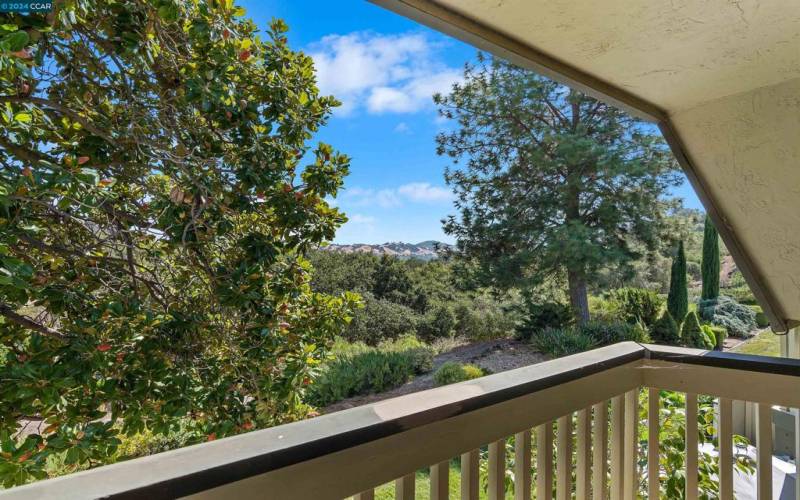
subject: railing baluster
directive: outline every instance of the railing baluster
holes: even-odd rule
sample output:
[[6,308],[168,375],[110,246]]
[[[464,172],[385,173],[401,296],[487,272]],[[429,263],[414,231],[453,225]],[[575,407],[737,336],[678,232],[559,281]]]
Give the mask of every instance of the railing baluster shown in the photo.
[[528,429],[515,435],[514,487],[515,500],[531,500],[531,433]]
[[448,500],[449,496],[449,461],[443,461],[430,467],[430,496],[431,500]]
[[757,420],[756,424],[757,428],[756,440],[757,448],[757,498],[760,500],[772,500],[772,450],[773,446],[772,429],[772,410],[771,405],[764,403],[756,403]]
[[461,500],[478,500],[479,496],[479,450],[473,450],[461,455]]
[[489,500],[503,500],[505,496],[505,438],[489,444],[488,475],[488,496]]
[[624,436],[624,395],[612,397],[611,420],[611,469],[610,496],[611,500],[622,500],[623,496],[623,475],[624,471],[623,464]]
[[416,477],[415,472],[413,472],[395,480],[395,500],[414,500],[415,496],[415,479]]
[[698,403],[697,394],[691,393],[686,393],[685,414],[686,418],[685,431],[685,444],[686,458],[685,463],[686,471],[685,496],[686,500],[696,500],[698,495]]
[[591,449],[591,434],[590,430],[591,410],[592,409],[588,408],[577,411],[577,424],[576,433],[577,437],[576,464],[576,498],[583,499],[588,499],[590,490]]
[[593,445],[592,468],[592,496],[593,500],[606,500],[607,477],[608,465],[608,453],[607,449],[608,443],[607,435],[608,417],[608,401],[603,401],[593,406]]
[[721,500],[733,500],[733,468],[732,429],[733,419],[732,400],[728,398],[720,398],[719,402],[720,406],[719,415],[719,488]]
[[660,417],[660,390],[653,388],[649,388],[648,393],[648,492],[649,498],[655,499],[659,498],[660,492],[659,473],[660,475],[659,449]]
[[572,413],[558,418],[557,437],[557,465],[556,469],[557,475],[556,496],[558,500],[567,500],[571,498],[572,460]]
[[638,454],[638,404],[639,388],[629,391],[625,395],[625,439],[624,462],[625,466],[624,479],[624,491],[623,498],[626,500],[634,500],[637,494],[639,477],[637,468]]
[[553,448],[553,427],[552,422],[548,422],[540,425],[536,428],[537,444],[536,452],[537,470],[537,481],[536,500],[552,500]]
[[370,489],[360,493],[353,496],[353,500],[374,500],[374,489]]

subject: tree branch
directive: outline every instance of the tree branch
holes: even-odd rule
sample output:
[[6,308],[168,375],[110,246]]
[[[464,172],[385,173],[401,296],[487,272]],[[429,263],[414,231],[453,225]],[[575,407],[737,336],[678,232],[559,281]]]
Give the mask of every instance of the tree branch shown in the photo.
[[52,329],[33,320],[23,315],[18,314],[11,306],[3,302],[0,302],[0,314],[12,322],[41,334],[63,341],[67,341],[70,337],[62,332]]

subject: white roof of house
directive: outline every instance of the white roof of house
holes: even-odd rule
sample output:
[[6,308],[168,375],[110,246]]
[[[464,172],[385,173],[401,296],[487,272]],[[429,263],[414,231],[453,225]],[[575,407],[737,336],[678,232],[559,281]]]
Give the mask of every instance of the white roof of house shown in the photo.
[[642,117],[658,123],[739,266],[771,320],[775,331],[800,325],[800,1],[719,0],[714,2],[693,0],[607,0],[600,2],[577,0],[371,0],[376,3],[505,58],[621,106]]

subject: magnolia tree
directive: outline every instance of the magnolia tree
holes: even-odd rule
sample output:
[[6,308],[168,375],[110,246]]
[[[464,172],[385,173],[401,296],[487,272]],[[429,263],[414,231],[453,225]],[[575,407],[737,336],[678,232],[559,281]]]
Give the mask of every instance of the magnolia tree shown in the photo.
[[[121,435],[147,431],[162,435],[187,424],[210,439],[303,417],[307,412],[300,398],[333,335],[345,325],[354,297],[318,295],[310,290],[306,251],[333,237],[346,218],[323,200],[336,194],[348,169],[348,158],[324,144],[307,144],[337,103],[318,94],[311,58],[288,48],[284,23],[273,21],[264,40],[231,0],[135,0],[120,2],[77,0],[59,3],[49,16],[2,14],[0,30],[0,314],[0,478],[6,486],[43,476],[47,456],[66,452],[67,464],[100,464],[112,458]],[[18,423],[27,419],[44,420],[34,435],[18,436]]]

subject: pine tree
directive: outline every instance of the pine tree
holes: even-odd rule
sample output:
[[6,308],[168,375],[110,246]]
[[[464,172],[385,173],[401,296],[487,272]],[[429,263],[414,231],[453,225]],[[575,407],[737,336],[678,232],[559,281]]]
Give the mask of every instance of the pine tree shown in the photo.
[[673,259],[671,270],[669,295],[668,293],[667,304],[668,310],[672,318],[684,318],[688,311],[687,265],[683,241],[679,241],[677,252]]
[[705,348],[704,336],[700,324],[699,320],[695,312],[689,312],[684,319],[681,331],[681,339],[684,345],[695,348]]
[[680,343],[680,333],[678,325],[668,310],[667,309],[651,328],[650,332],[652,340],[657,343],[674,345]]
[[716,299],[719,295],[720,256],[719,251],[719,240],[717,231],[710,219],[707,216],[705,220],[702,254],[702,290],[701,299]]

